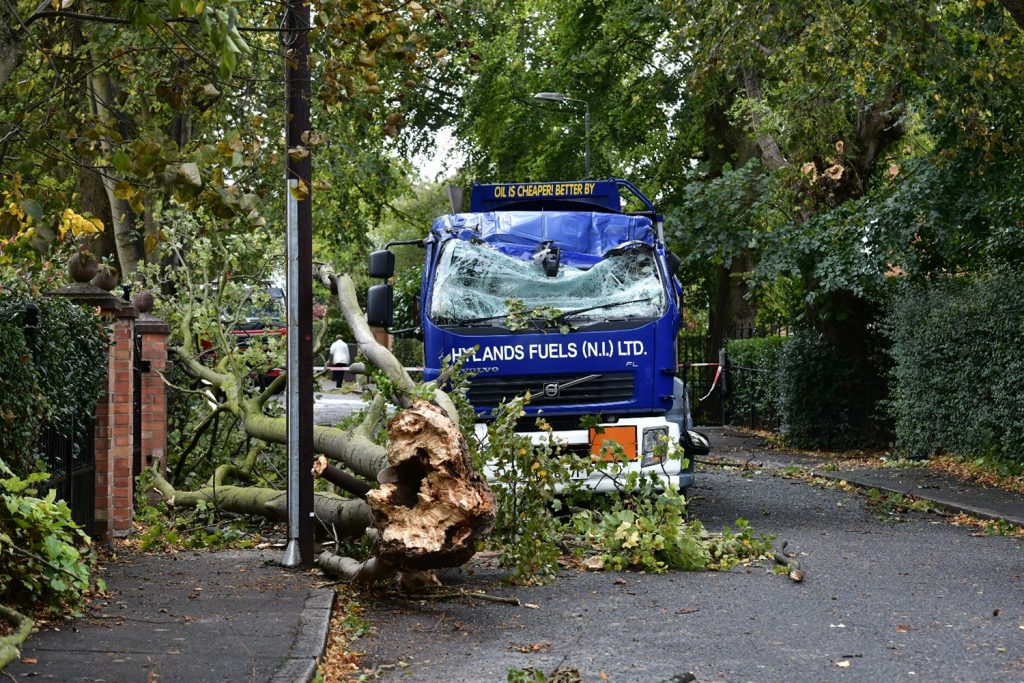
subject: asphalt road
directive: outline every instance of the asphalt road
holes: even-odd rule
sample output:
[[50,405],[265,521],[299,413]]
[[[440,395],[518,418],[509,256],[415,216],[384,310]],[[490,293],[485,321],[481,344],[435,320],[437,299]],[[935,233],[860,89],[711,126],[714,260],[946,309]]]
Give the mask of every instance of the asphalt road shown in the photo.
[[520,587],[503,585],[501,571],[480,563],[443,574],[446,584],[517,597],[534,608],[463,599],[447,602],[412,602],[385,595],[372,601],[366,615],[374,630],[355,646],[367,653],[364,664],[389,681],[506,681],[508,669],[534,667],[550,675],[555,669],[576,669],[584,681],[685,681],[691,673],[696,681],[1024,681],[1024,540],[999,537],[975,537],[933,515],[913,513],[900,521],[884,519],[864,505],[864,497],[763,474],[746,475],[714,469],[701,474],[692,492],[692,512],[714,531],[743,516],[759,531],[772,534],[798,552],[807,578],[798,585],[764,567],[738,568],[730,572],[648,574],[564,571],[548,586]]
[[362,409],[366,405],[357,394],[324,393],[317,395],[314,405],[314,423],[318,425],[334,425],[352,413]]

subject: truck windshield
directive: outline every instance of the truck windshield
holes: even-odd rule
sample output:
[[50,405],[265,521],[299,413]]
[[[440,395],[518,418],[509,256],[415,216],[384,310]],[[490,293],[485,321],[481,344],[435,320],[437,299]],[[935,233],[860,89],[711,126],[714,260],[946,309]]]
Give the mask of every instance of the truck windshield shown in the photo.
[[509,313],[508,299],[521,301],[526,311],[545,309],[549,320],[553,319],[551,308],[564,314],[567,322],[577,327],[608,320],[652,319],[664,310],[664,291],[652,250],[645,248],[630,249],[611,256],[587,269],[561,265],[556,276],[548,277],[538,263],[509,256],[489,247],[451,239],[445,246],[438,263],[430,304],[430,317],[439,325],[500,324]]

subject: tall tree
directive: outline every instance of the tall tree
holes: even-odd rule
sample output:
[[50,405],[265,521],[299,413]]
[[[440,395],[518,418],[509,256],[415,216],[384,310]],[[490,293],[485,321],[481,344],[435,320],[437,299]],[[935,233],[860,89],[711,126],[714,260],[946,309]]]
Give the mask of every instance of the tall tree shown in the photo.
[[[71,10],[45,3],[5,2],[1,13],[0,76],[2,120],[0,166],[8,186],[19,185],[11,200],[32,209],[26,218],[0,226],[11,237],[30,224],[36,234],[52,239],[53,218],[67,207],[96,216],[108,225],[113,258],[124,273],[132,273],[143,259],[155,260],[160,253],[161,223],[175,204],[197,211],[236,230],[255,229],[266,211],[282,205],[280,132],[283,119],[282,69],[285,53],[279,42],[280,8],[273,4],[242,2],[207,3],[191,0],[77,2]],[[386,0],[347,7],[331,2],[317,3],[312,31],[317,105],[315,128],[291,154],[331,153],[332,178],[319,178],[324,194],[349,192],[358,184],[373,192],[392,191],[389,142],[400,126],[403,93],[432,58],[423,56],[423,38],[415,31],[426,12],[417,2]],[[346,202],[345,212],[358,213],[364,206]],[[323,222],[344,213],[326,213]]]

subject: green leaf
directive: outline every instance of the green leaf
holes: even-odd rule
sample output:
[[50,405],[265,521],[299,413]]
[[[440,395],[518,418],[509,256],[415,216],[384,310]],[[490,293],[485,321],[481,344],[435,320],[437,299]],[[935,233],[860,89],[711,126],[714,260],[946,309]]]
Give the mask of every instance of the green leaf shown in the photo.
[[123,150],[119,150],[112,156],[112,164],[115,169],[121,173],[127,173],[132,167],[132,157]]
[[43,213],[42,206],[35,199],[26,199],[21,201],[19,205],[22,211],[27,215],[32,218],[33,222],[38,223],[42,223]]

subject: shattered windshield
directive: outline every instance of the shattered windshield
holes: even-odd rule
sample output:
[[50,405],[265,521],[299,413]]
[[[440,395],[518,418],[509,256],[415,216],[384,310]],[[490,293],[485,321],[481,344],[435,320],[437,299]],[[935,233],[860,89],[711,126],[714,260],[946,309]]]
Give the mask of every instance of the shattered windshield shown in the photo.
[[445,246],[439,261],[430,303],[431,316],[436,325],[486,323],[500,326],[509,312],[508,299],[520,302],[525,311],[540,309],[559,311],[572,326],[576,327],[612,319],[647,319],[659,316],[664,306],[664,293],[652,251],[648,248],[629,249],[609,257],[585,270],[562,264],[554,277],[548,277],[539,263],[510,256],[488,247],[451,239]]

